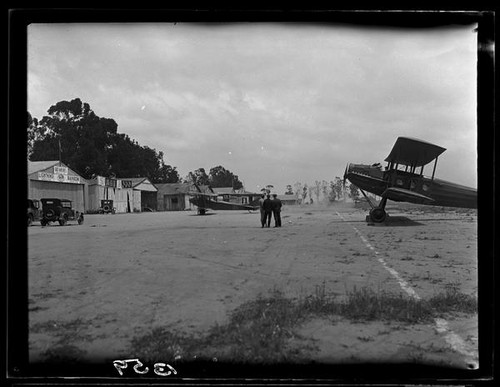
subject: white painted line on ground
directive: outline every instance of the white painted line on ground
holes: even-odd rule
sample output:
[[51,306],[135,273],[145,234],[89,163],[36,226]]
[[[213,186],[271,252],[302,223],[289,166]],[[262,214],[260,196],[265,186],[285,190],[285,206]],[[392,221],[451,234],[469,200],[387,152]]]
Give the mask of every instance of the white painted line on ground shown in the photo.
[[[469,369],[478,369],[478,354],[476,350],[472,348],[457,334],[450,329],[449,324],[446,320],[437,317],[435,320],[436,329],[439,333],[444,335],[445,340],[455,351],[460,353],[465,356],[467,364]],[[411,286],[400,276],[398,272],[387,264],[384,259],[379,257],[378,260],[384,267],[396,280],[404,291],[411,297],[417,300],[421,300],[421,298]],[[375,249],[356,227],[352,226],[353,229],[363,242],[367,248],[373,251],[376,256],[379,254]],[[337,216],[343,221],[347,221],[340,213],[336,212]]]

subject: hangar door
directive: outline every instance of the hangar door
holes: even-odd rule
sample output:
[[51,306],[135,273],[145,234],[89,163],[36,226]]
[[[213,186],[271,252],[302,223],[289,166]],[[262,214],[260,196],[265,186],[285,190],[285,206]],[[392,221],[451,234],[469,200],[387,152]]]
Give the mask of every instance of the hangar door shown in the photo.
[[31,180],[30,183],[30,188],[28,194],[30,199],[54,198],[65,199],[70,199],[73,203],[73,209],[84,212],[85,208],[84,191],[84,184],[73,184]]

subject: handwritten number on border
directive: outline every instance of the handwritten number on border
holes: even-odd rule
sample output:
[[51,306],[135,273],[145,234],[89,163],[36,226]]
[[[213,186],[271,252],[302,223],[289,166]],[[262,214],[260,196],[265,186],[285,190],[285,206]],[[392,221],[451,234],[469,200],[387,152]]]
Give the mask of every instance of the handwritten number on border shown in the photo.
[[[157,375],[162,376],[169,376],[172,372],[174,375],[177,374],[176,370],[171,366],[169,364],[161,363],[155,363],[154,366],[154,371]],[[165,367],[167,367],[171,370],[167,370],[165,373]]]
[[[129,363],[137,363],[133,366],[133,370],[138,374],[145,374],[149,372],[149,367],[145,366],[139,359],[128,359],[124,360],[117,360],[113,361],[113,365],[117,370],[122,377],[124,374],[123,370],[127,368]],[[168,376],[172,374],[176,375],[177,371],[173,367],[168,364],[164,363],[154,363],[154,373],[160,376]],[[141,370],[140,367],[144,367],[145,367]]]

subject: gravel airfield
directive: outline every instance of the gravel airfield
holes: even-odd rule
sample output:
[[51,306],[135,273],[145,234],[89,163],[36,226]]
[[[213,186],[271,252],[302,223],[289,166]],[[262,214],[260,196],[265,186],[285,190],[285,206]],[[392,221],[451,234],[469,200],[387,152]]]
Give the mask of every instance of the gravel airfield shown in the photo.
[[[290,298],[306,297],[320,288],[341,300],[351,289],[368,289],[427,299],[452,287],[467,295],[477,295],[477,218],[475,210],[427,210],[423,207],[401,208],[388,206],[390,221],[384,225],[370,225],[365,222],[366,210],[355,208],[351,205],[325,206],[285,206],[282,216],[283,228],[260,228],[259,212],[220,211],[197,217],[196,211],[97,215],[86,215],[84,224],[52,225],[42,228],[38,222],[28,229],[29,285],[29,350],[31,363],[45,362],[63,347],[84,362],[104,362],[137,357],[130,350],[132,340],[161,326],[190,334],[201,334],[217,324],[225,324],[231,312],[240,305],[277,289]],[[347,363],[364,362],[421,362],[463,368],[477,368],[478,316],[454,313],[427,324],[406,324],[388,321],[354,321],[338,316],[313,317],[299,326],[289,344],[298,347],[303,362]]]

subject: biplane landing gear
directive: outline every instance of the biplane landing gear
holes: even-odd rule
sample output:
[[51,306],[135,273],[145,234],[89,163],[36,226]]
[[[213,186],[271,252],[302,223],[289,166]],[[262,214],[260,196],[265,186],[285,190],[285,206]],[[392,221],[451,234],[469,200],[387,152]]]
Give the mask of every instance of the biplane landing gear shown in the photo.
[[387,214],[385,210],[385,207],[387,202],[387,198],[382,198],[378,206],[374,206],[372,202],[369,199],[364,193],[363,191],[360,191],[364,194],[372,208],[366,218],[366,222],[380,223],[384,222],[387,218]]
[[198,215],[205,215],[206,213],[206,209],[200,208],[199,208],[197,212],[198,212]]
[[371,209],[368,216],[366,217],[370,220],[375,223],[381,223],[385,221],[387,217],[387,213],[386,212],[383,208],[379,207],[376,207]]

